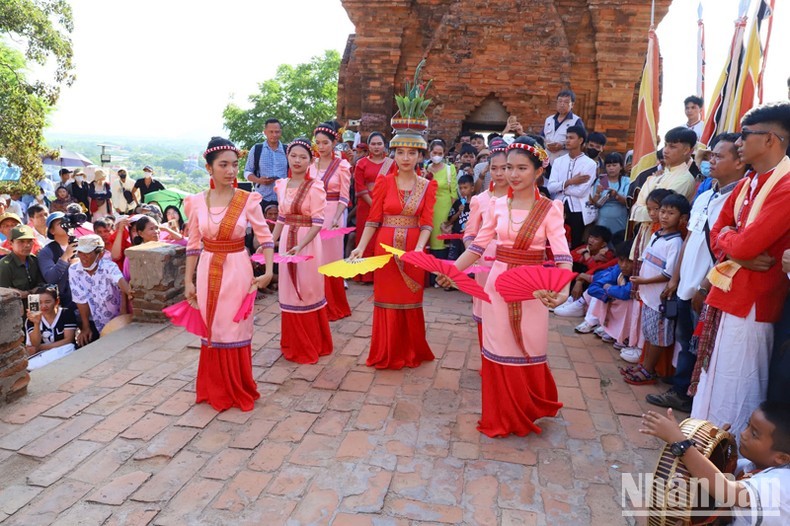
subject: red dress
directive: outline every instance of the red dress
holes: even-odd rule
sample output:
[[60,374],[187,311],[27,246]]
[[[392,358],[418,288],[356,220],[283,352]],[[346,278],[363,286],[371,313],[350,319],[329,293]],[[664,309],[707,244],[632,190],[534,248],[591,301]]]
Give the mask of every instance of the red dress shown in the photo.
[[[356,219],[356,238],[357,242],[361,239],[370,211],[370,206],[361,196],[370,195],[372,199],[372,193],[375,182],[380,175],[385,175],[389,168],[394,163],[388,158],[383,159],[382,163],[378,163],[372,162],[368,156],[359,160],[354,169],[354,180],[355,194],[357,198]],[[356,276],[355,281],[366,283],[373,283],[373,272]],[[369,257],[373,255],[373,245],[371,242],[366,249],[362,257]]]
[[[422,310],[424,271],[412,265],[406,265],[393,258],[383,267],[375,271],[373,328],[370,350],[366,365],[382,369],[400,369],[404,367],[417,367],[424,361],[430,361],[435,358],[426,341],[424,316]],[[397,189],[396,175],[392,173],[377,179],[373,193],[373,202],[366,225],[378,228],[377,235],[372,241],[374,255],[388,254],[379,243],[383,243],[407,251],[414,250],[422,230],[432,230],[433,214],[437,183],[418,177],[412,191],[404,192]]]

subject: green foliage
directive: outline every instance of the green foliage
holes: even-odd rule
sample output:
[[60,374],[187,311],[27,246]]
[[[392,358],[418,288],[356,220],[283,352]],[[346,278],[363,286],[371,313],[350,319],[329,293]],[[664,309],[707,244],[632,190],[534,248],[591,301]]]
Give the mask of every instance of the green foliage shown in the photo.
[[432,80],[423,86],[420,78],[422,70],[426,61],[424,58],[417,66],[412,84],[406,81],[405,86],[404,95],[395,95],[396,102],[401,118],[424,119],[426,110],[432,101],[431,99],[426,99],[425,96],[432,83]]
[[[45,151],[43,132],[47,114],[58,99],[60,86],[71,84],[74,80],[71,42],[68,35],[73,29],[71,9],[66,0],[2,0],[0,4],[0,109],[0,155],[23,169],[21,183],[6,183],[0,186],[0,191],[9,191],[11,187],[24,191],[35,191],[35,182],[44,175],[40,157]],[[41,81],[31,82],[25,76],[27,60],[46,66],[51,58],[55,60],[56,66],[53,82],[49,84]],[[19,44],[21,52],[7,45],[9,40]]]
[[227,106],[223,112],[224,124],[230,133],[230,137],[239,147],[248,149],[264,139],[262,133],[266,119],[277,118],[283,124],[283,142],[289,141],[298,136],[310,137],[315,126],[336,116],[338,75],[341,58],[336,50],[326,50],[323,55],[315,56],[307,63],[294,66],[285,64],[279,66],[275,77],[259,84],[259,92],[248,97],[253,108],[245,110],[232,103]]

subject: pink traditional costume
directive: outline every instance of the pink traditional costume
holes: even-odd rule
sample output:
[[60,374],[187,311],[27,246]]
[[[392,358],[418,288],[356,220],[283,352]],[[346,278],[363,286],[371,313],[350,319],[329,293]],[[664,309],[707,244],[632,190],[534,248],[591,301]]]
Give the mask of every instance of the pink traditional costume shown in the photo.
[[[463,240],[465,244],[474,240],[482,225],[483,221],[492,202],[496,199],[489,189],[477,195],[473,196],[470,202],[470,211],[465,231]],[[483,328],[482,308],[483,300],[473,296],[473,319],[477,323],[479,344],[482,350],[483,344]],[[491,269],[492,263],[485,258],[494,256],[494,244],[490,244],[483,256],[479,259],[478,265]],[[482,286],[484,289],[489,275],[489,271],[475,273],[475,281]]]
[[[316,363],[319,357],[332,353],[333,345],[328,319],[324,277],[318,271],[322,258],[322,240],[317,236],[297,254],[314,258],[298,263],[281,264],[279,268],[279,299],[281,311],[281,350],[286,360],[308,364]],[[288,188],[289,179],[280,179],[274,183],[279,205],[278,223],[284,225],[279,244],[281,254],[285,254],[299,243],[312,226],[324,224],[324,213],[326,209],[326,194],[320,181],[308,178],[297,188]]]
[[[325,170],[318,170],[320,159],[316,159],[314,164],[309,167],[309,177],[322,182],[325,190],[326,200],[326,206],[322,216],[325,220],[323,224],[323,229],[331,229],[333,220],[340,204],[349,205],[350,201],[351,167],[348,161],[336,155]],[[327,307],[327,313],[330,321],[335,321],[351,315],[351,310],[347,300],[344,278],[324,276]],[[320,260],[321,265],[330,263],[344,258],[344,235],[321,240],[323,248],[323,254]],[[329,135],[336,140],[338,137],[335,131],[328,127],[320,126],[314,132]],[[346,224],[346,213],[338,221],[338,228],[344,228]]]
[[495,289],[496,279],[505,271],[521,265],[543,265],[548,241],[557,263],[572,263],[565,234],[562,204],[539,196],[531,210],[511,210],[509,198],[500,198],[492,202],[480,231],[468,249],[481,257],[491,244],[495,246],[495,259],[485,287],[492,303],[483,303],[483,320],[482,415],[477,429],[490,437],[505,436],[512,433],[521,436],[542,431],[534,422],[541,417],[555,416],[562,405],[558,400],[557,387],[547,364],[548,328],[548,310],[539,300],[507,303]]
[[246,227],[249,223],[262,248],[273,248],[272,235],[264,220],[260,205],[261,197],[256,193],[250,193],[237,189],[227,207],[213,207],[209,210],[204,192],[187,197],[184,202],[189,228],[187,256],[200,255],[196,278],[197,302],[208,332],[208,337],[202,340],[196,383],[196,403],[208,401],[214,409],[221,411],[234,407],[247,411],[252,410],[256,399],[260,397],[252,371],[250,346],[253,330],[253,316],[235,323],[232,319],[247,295],[253,276],[252,265],[244,243]]

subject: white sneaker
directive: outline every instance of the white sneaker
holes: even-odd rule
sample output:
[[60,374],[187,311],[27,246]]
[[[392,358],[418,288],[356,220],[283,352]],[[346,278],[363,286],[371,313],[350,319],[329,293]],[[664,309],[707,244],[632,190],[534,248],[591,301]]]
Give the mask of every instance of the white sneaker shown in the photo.
[[604,329],[603,326],[599,325],[598,325],[593,332],[594,332],[595,335],[599,337],[603,337],[606,334]]
[[579,298],[578,300],[563,304],[556,308],[554,312],[555,315],[563,317],[579,317],[584,316],[586,303],[583,298]]
[[576,326],[574,330],[578,333],[583,334],[588,334],[592,332],[597,331],[596,326],[588,324],[585,320],[582,323]]
[[627,347],[622,349],[620,353],[620,357],[625,361],[631,363],[638,363],[641,357],[642,351],[640,348],[631,347]]

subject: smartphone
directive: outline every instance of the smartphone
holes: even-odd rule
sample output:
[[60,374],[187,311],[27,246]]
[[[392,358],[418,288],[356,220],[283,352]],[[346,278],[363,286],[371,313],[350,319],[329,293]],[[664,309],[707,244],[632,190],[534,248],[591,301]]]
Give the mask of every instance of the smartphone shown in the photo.
[[28,294],[28,307],[31,312],[40,312],[40,294]]
[[605,174],[599,177],[599,179],[600,185],[602,189],[607,190],[609,189],[609,181],[608,176]]
[[167,222],[169,228],[170,228],[177,231],[179,228],[179,224],[177,219],[172,219]]

